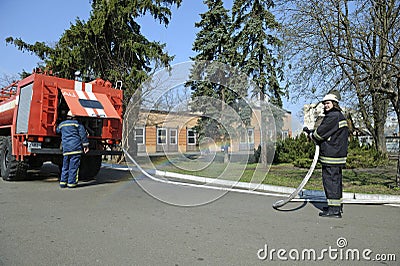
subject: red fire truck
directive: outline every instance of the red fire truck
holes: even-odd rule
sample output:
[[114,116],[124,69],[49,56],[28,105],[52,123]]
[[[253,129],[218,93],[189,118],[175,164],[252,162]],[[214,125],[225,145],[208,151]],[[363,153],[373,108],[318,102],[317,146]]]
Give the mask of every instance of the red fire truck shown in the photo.
[[98,79],[87,83],[75,80],[70,80],[40,73],[34,73],[29,76],[4,88],[0,92],[0,172],[3,179],[9,181],[23,179],[27,177],[28,170],[40,168],[44,162],[49,161],[60,166],[62,166],[61,136],[55,133],[57,125],[66,118],[66,114],[70,110],[86,128],[90,144],[90,151],[82,157],[79,173],[80,177],[91,178],[95,176],[100,169],[103,155],[116,155],[122,153],[113,149],[120,143],[122,136],[122,107],[123,91],[112,87],[110,82]]

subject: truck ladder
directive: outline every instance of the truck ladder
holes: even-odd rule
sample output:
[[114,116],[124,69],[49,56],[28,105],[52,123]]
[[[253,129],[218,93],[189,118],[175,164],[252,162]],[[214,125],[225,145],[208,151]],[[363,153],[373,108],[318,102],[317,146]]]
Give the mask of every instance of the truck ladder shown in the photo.
[[[42,85],[41,101],[42,103],[42,112],[40,112],[40,118],[41,122],[44,127],[53,126],[55,126],[57,113],[56,114],[57,108],[57,89],[55,94],[54,92],[54,88],[53,86],[49,86],[43,82]],[[57,85],[54,87],[57,88]]]

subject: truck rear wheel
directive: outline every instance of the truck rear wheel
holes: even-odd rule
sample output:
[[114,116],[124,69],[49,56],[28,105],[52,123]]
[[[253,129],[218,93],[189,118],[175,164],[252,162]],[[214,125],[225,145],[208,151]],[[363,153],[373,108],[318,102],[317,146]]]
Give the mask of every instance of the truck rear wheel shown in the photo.
[[92,179],[97,175],[100,170],[102,161],[102,156],[100,155],[98,156],[82,156],[79,171],[79,179],[84,180]]
[[27,175],[28,166],[30,166],[25,162],[16,160],[15,156],[12,155],[12,146],[11,137],[0,137],[0,170],[3,180],[9,181],[13,181],[17,180],[26,179]]

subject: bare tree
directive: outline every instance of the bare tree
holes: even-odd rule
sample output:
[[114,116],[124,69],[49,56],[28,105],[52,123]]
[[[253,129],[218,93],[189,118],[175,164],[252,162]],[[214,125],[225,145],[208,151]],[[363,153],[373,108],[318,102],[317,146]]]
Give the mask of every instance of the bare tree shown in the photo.
[[0,88],[2,88],[10,85],[16,81],[20,80],[19,79],[17,75],[2,74],[0,77]]
[[[320,88],[320,92],[334,88],[340,89],[343,93],[356,97],[358,107],[366,127],[371,133],[379,150],[385,152],[385,144],[383,132],[383,127],[387,113],[388,97],[382,90],[387,82],[383,77],[396,75],[399,71],[398,66],[398,56],[396,44],[399,38],[398,34],[398,3],[394,0],[389,2],[375,1],[368,1],[352,2],[345,0],[315,1],[302,1],[292,0],[280,6],[283,10],[284,36],[288,48],[285,56],[296,66],[293,72],[296,76],[294,84],[298,85],[297,92],[303,93],[309,91],[316,93],[312,88]],[[386,13],[379,11],[383,4],[388,9]],[[392,20],[387,23],[391,26],[382,25],[385,20]]]
[[[285,55],[292,69],[292,82],[296,93],[309,94],[322,93],[334,88],[338,89],[345,95],[345,99],[356,99],[355,107],[361,114],[364,125],[372,135],[376,148],[386,154],[386,142],[384,132],[384,126],[387,115],[389,101],[394,107],[400,123],[400,116],[399,92],[400,88],[400,58],[399,54],[400,44],[400,4],[398,0],[371,0],[365,1],[331,0],[324,1],[312,0],[308,1],[296,0],[279,1],[280,18],[284,29],[283,36],[286,44]],[[396,181],[400,180],[400,171]],[[400,158],[398,168],[400,170]]]

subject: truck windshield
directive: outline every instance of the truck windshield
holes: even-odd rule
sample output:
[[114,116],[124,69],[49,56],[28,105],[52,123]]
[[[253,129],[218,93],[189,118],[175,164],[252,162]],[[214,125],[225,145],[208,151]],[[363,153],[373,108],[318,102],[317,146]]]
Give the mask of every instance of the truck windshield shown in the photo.
[[102,109],[104,109],[102,104],[99,101],[95,100],[79,99],[79,103],[85,108]]

